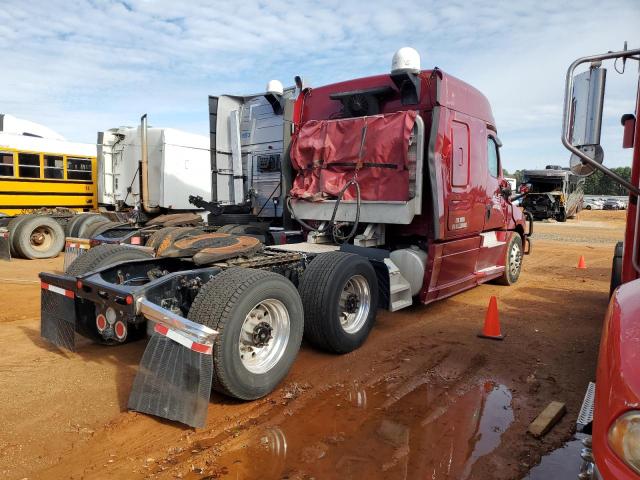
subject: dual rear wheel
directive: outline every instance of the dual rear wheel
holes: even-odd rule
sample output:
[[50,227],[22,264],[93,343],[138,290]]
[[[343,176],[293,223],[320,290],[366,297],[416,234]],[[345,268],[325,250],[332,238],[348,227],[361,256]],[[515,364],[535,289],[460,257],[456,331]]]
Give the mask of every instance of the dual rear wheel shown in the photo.
[[221,272],[201,288],[192,305],[188,315],[189,319],[217,330],[219,334],[213,346],[214,364],[213,388],[218,392],[245,400],[257,399],[271,392],[288,373],[298,353],[303,336],[317,347],[336,353],[346,353],[359,347],[366,339],[374,323],[377,308],[378,286],[376,273],[367,258],[352,254],[336,252],[319,255],[311,262],[302,276],[298,290],[282,275],[265,271],[243,268],[233,268]]

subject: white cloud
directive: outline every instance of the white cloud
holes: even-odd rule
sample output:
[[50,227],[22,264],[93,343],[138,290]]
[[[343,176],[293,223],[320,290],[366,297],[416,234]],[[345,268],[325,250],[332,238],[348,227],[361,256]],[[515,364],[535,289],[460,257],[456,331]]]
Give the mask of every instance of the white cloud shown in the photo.
[[[413,1],[389,2],[378,0],[364,2],[343,0],[283,2],[240,1],[236,2],[149,0],[63,0],[37,1],[5,0],[0,15],[0,48],[3,52],[3,73],[0,77],[0,110],[47,124],[71,139],[93,142],[96,131],[122,124],[135,124],[140,114],[147,111],[153,123],[206,133],[208,128],[207,94],[258,92],[271,77],[290,83],[295,74],[302,74],[316,85],[388,71],[392,53],[400,46],[411,45],[421,51],[424,68],[436,65],[478,87],[490,99],[504,145],[503,156],[509,169],[544,166],[549,163],[566,164],[568,156],[559,142],[564,73],[569,63],[578,56],[620,48],[625,39],[638,43],[637,28],[640,15],[634,0],[614,0],[603,6],[601,2],[589,1],[557,3],[528,0],[523,2]],[[633,75],[616,76],[610,68],[603,142],[610,166],[629,161],[616,136],[619,115],[632,109],[635,96]]]

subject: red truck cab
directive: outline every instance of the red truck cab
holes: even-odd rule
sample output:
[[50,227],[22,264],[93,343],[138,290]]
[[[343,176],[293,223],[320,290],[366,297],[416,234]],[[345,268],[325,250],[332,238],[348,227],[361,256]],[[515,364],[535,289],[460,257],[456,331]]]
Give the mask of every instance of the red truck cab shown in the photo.
[[[362,225],[374,225],[385,232],[376,238],[365,238],[361,246],[386,248],[394,262],[407,247],[426,253],[419,284],[413,293],[423,304],[435,301],[488,281],[507,277],[507,284],[517,280],[523,255],[531,250],[524,211],[510,202],[511,188],[503,173],[496,125],[488,99],[471,85],[435,67],[429,70],[403,69],[388,74],[350,80],[304,91],[297,100],[291,151],[294,178],[291,190],[291,213],[296,220],[322,222],[334,220],[352,224],[355,217]],[[417,143],[417,158],[403,157],[403,143]],[[358,200],[354,188],[347,185],[355,177],[359,183]],[[334,212],[335,199],[343,193],[339,208]],[[355,202],[359,205],[359,217],[354,210]],[[352,243],[359,244],[360,235]]]
[[[582,451],[583,462],[579,479],[640,480],[640,277],[638,234],[638,200],[640,173],[640,123],[636,121],[640,113],[640,81],[634,114],[627,114],[622,117],[624,132],[623,148],[633,148],[632,173],[630,181],[625,181],[601,165],[602,159],[599,137],[605,76],[601,65],[602,61],[612,59],[627,61],[640,60],[640,50],[627,50],[625,44],[625,50],[578,59],[570,67],[567,76],[563,143],[573,154],[572,168],[584,174],[599,169],[627,187],[630,193],[624,241],[615,248],[612,272],[612,294],[604,322],[599,352],[594,396],[592,386],[585,397],[578,422],[578,430],[593,433],[583,441],[585,447]],[[573,78],[574,68],[583,63],[590,63],[590,70]],[[578,84],[586,79],[589,86],[581,90]]]

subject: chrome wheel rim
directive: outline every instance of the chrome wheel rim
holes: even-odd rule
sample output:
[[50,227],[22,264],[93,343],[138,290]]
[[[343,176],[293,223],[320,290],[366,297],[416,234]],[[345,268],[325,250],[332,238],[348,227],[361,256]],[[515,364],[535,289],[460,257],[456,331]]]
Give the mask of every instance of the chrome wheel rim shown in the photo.
[[239,352],[241,361],[244,367],[249,371],[256,374],[262,374],[271,370],[283,356],[287,346],[290,334],[290,320],[287,308],[279,299],[266,299],[255,305],[246,316],[240,331],[239,344]]
[[369,284],[366,278],[361,275],[355,275],[348,279],[344,286],[340,295],[339,306],[339,314],[341,327],[346,332],[352,334],[358,332],[365,324],[371,308],[371,296]]
[[512,276],[516,276],[519,272],[521,267],[522,259],[522,253],[518,243],[514,243],[511,248],[510,255],[510,262],[509,260],[510,268],[510,272]]

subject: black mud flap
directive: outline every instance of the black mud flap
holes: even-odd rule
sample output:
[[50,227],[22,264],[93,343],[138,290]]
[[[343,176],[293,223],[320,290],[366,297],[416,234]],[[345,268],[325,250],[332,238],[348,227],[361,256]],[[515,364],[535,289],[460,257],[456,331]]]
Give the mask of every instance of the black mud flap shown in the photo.
[[59,347],[74,351],[75,347],[76,317],[75,304],[73,293],[68,290],[42,282],[41,287],[41,337]]
[[213,370],[213,355],[195,352],[165,336],[154,334],[150,338],[138,370],[128,402],[128,409],[180,422],[193,427],[204,427],[210,398]]
[[9,231],[3,228],[0,228],[0,260],[11,261],[10,244],[10,236]]

